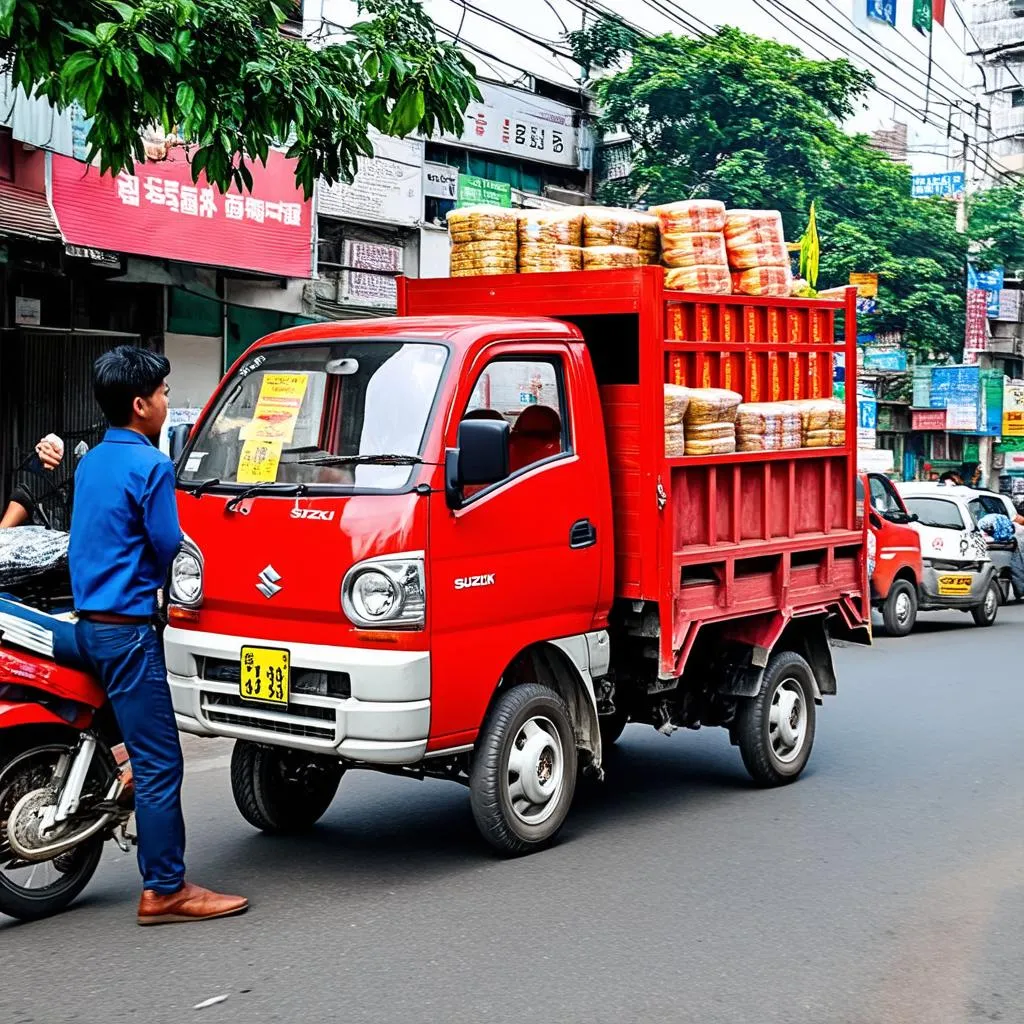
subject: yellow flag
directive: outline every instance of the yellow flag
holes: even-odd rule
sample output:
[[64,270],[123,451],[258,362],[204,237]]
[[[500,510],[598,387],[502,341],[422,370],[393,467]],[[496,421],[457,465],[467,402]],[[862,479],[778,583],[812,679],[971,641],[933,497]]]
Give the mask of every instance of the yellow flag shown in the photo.
[[799,273],[812,289],[816,287],[818,277],[820,248],[819,239],[816,224],[816,214],[815,203],[811,202],[809,217],[807,229],[801,239],[800,246]]

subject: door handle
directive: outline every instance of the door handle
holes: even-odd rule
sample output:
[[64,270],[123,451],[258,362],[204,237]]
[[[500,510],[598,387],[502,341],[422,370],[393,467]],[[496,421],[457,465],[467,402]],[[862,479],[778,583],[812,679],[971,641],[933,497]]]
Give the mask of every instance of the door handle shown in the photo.
[[570,529],[569,544],[570,549],[584,549],[595,545],[597,541],[597,533],[596,528],[589,520],[584,518],[575,522]]

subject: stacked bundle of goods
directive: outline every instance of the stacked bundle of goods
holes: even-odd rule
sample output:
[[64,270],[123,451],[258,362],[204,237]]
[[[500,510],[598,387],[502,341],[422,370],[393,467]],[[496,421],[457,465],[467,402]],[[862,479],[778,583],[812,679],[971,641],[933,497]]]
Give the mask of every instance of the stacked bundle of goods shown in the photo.
[[667,384],[665,390],[666,455],[671,456],[685,455],[690,456],[728,454],[736,451],[736,415],[743,398],[740,394],[722,389],[694,389]]
[[732,287],[724,235],[726,216],[724,204],[707,200],[695,200],[658,206],[652,210],[659,220],[663,263],[666,267],[665,286],[670,289],[717,294],[730,294]]
[[624,209],[592,207],[582,209],[583,218],[582,241],[582,265],[584,270],[642,266],[656,263],[658,240],[656,218]]
[[521,273],[539,273],[580,270],[582,265],[581,249],[583,216],[581,209],[571,210],[534,210],[520,211],[518,219],[518,231],[519,249],[518,266]]
[[517,268],[518,237],[516,212],[510,209],[488,206],[475,206],[450,211],[447,216],[451,244],[450,271],[452,277],[461,277],[515,273]]
[[802,447],[843,447],[846,443],[846,428],[845,407],[842,402],[834,399],[813,399],[793,403],[801,417]]
[[794,406],[786,403],[744,403],[739,406],[736,420],[737,450],[741,452],[790,450],[800,448],[802,444],[802,422],[800,410]]
[[731,210],[726,213],[724,229],[729,264],[732,270],[732,288],[735,293],[756,296],[786,297],[790,295],[792,284],[789,255],[786,245],[781,214],[777,211]]
[[664,390],[665,455],[669,457],[677,457],[685,455],[685,427],[684,422],[690,399],[690,389],[666,383]]

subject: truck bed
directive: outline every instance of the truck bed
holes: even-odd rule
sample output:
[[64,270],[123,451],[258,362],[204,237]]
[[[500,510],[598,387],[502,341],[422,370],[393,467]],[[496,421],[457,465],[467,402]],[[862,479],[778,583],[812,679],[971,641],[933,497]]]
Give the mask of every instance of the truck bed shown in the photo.
[[[856,512],[856,368],[855,289],[842,300],[765,299],[665,291],[660,267],[589,272],[399,281],[399,315],[547,316],[575,323],[585,338],[595,368],[604,416],[613,489],[617,599],[635,610],[643,601],[657,604],[660,676],[678,677],[700,631],[711,627],[719,638],[769,647],[794,616],[829,614],[841,629],[858,630],[868,618],[864,527]],[[743,394],[745,401],[772,401],[831,396],[833,355],[845,353],[847,371],[845,447],[671,458],[665,456],[663,389],[666,382],[698,387],[725,387]]]

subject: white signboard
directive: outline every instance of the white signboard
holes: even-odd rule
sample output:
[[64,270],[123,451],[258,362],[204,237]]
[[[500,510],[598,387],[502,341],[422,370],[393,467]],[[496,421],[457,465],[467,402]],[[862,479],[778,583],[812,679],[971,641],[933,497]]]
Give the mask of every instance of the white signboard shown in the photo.
[[465,113],[465,128],[461,136],[443,136],[447,141],[466,145],[475,150],[512,155],[525,160],[576,168],[577,164],[578,131],[574,124],[574,110],[567,105],[521,90],[484,83],[479,84],[484,101],[471,103]]
[[423,169],[424,185],[424,196],[447,200],[456,201],[458,197],[458,169],[452,166],[434,163],[426,162]]
[[1020,320],[1021,302],[1022,292],[1018,289],[1011,289],[1003,288],[999,294],[999,307],[998,320],[1016,322]]
[[317,211],[324,216],[377,223],[411,226],[418,224],[422,216],[423,200],[423,161],[424,143],[419,140],[398,140],[371,133],[375,156],[359,157],[356,175],[351,183],[338,182],[328,186],[322,181],[318,184]]
[[894,452],[888,449],[863,449],[858,451],[857,459],[858,469],[862,472],[868,472],[888,474],[893,472],[895,463]]
[[404,250],[398,246],[352,240],[346,240],[344,248],[344,261],[347,268],[342,274],[340,300],[345,304],[372,308],[397,309],[397,289],[395,275],[402,273]]
[[41,326],[41,300],[19,296],[15,300],[15,323],[24,326]]

